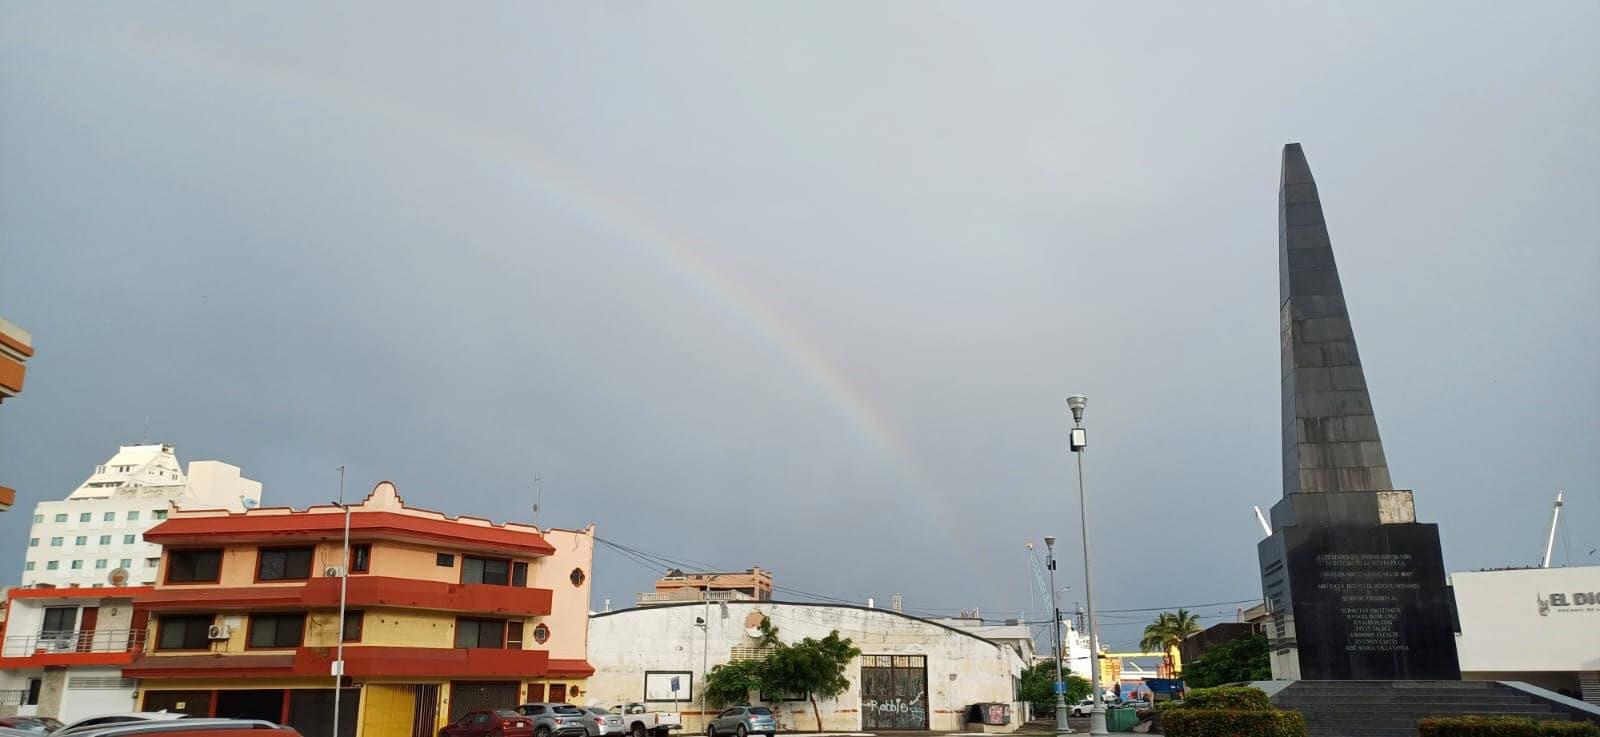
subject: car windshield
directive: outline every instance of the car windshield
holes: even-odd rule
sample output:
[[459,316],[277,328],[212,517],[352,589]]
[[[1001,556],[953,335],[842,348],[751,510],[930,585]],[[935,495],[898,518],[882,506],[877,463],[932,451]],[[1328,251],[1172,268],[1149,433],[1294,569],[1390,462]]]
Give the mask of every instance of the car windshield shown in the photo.
[[597,707],[590,707],[589,710],[592,713],[599,715],[609,715],[609,712],[605,708],[596,706]]
[[769,708],[763,707],[752,707],[747,710],[753,715],[770,716],[772,713]]
[[582,710],[574,706],[568,705],[557,705],[553,707],[553,711],[558,714],[569,715],[582,715]]
[[514,710],[498,710],[494,713],[503,718],[509,717],[513,718],[522,716],[520,713]]

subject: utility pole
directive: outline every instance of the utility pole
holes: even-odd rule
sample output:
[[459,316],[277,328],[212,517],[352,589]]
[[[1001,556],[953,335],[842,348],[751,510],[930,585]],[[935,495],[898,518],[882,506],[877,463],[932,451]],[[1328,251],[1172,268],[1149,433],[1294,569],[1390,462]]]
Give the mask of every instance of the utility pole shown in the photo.
[[349,567],[351,510],[344,502],[344,488],[345,466],[341,465],[338,469],[339,473],[339,488],[338,505],[344,513],[342,556],[343,562],[340,568],[340,591],[338,617],[338,637],[336,658],[330,669],[334,678],[332,737],[341,737],[339,732],[342,686],[344,673],[343,646],[345,634],[345,616]]

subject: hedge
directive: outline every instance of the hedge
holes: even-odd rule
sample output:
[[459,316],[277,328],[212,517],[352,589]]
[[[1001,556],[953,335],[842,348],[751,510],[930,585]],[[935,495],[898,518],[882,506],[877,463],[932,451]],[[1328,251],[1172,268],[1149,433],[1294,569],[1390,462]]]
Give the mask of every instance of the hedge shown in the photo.
[[1182,704],[1183,709],[1218,709],[1244,711],[1272,711],[1273,707],[1265,693],[1261,690],[1253,687],[1227,686],[1221,687],[1194,689],[1186,694]]
[[1600,737],[1600,725],[1588,722],[1556,721],[1551,720],[1536,722],[1530,719],[1518,717],[1472,716],[1440,717],[1423,718],[1418,725],[1420,737]]
[[1178,708],[1164,711],[1161,716],[1162,732],[1169,737],[1306,737],[1307,730],[1304,718],[1298,711],[1263,711],[1251,710]]

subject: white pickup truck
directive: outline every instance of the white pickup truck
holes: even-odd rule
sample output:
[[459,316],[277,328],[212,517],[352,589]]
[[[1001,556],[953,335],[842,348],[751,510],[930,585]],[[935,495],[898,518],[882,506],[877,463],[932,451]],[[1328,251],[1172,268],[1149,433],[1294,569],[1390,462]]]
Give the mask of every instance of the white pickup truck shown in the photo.
[[677,712],[650,712],[644,704],[634,702],[610,707],[611,713],[622,717],[624,728],[631,737],[668,737],[671,731],[682,729],[681,715]]

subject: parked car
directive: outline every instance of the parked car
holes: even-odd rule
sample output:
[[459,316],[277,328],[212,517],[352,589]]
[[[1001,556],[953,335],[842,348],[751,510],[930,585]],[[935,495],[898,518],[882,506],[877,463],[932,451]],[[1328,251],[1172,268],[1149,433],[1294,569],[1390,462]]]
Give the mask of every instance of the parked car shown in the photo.
[[196,718],[179,715],[177,719],[159,720],[144,720],[88,726],[80,732],[75,732],[73,737],[235,737],[302,737],[297,730],[261,720],[216,718]]
[[622,717],[611,713],[603,707],[591,706],[583,709],[588,717],[585,721],[585,727],[589,737],[605,737],[609,735],[622,735],[628,731],[623,723]]
[[1142,699],[1131,699],[1123,702],[1121,706],[1133,708],[1140,710],[1146,710],[1151,708],[1151,704],[1149,701]]
[[628,733],[634,737],[668,737],[671,731],[682,729],[681,716],[679,712],[652,712],[643,703],[631,702],[610,707],[610,711],[621,718]]
[[515,710],[504,709],[500,710],[480,710],[468,712],[454,723],[442,727],[439,732],[439,737],[531,737],[534,733],[533,719],[522,714]]
[[26,732],[47,733],[61,729],[65,725],[60,721],[51,717],[33,716],[15,716],[11,717],[0,717],[0,727]]
[[157,711],[155,712],[136,712],[101,715],[85,718],[67,724],[55,732],[51,733],[53,737],[74,737],[95,727],[134,723],[171,721],[183,719],[189,715],[178,712]]
[[522,704],[516,708],[516,712],[531,719],[534,737],[587,737],[586,721],[590,718],[588,714],[578,707],[568,704],[544,702]]
[[736,706],[724,710],[708,724],[707,737],[716,737],[721,734],[735,734],[739,737],[746,737],[752,733],[759,733],[771,737],[776,733],[777,726],[775,717],[769,708],[752,706]]
[[1090,698],[1085,698],[1071,706],[1071,714],[1075,717],[1084,717],[1089,716],[1093,709],[1094,701]]

